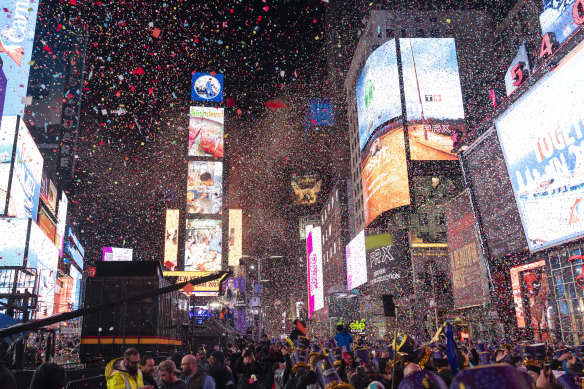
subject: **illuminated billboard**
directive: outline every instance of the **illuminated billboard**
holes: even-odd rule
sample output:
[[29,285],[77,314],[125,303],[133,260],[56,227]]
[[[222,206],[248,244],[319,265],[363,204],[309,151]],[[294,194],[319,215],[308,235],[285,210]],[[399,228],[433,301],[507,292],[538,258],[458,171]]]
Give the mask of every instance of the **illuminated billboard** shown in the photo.
[[368,281],[370,285],[384,283],[385,290],[398,295],[403,295],[411,289],[411,267],[409,263],[407,230],[393,230],[385,233],[367,236],[365,238],[365,247],[367,258],[367,263],[366,268]]
[[307,247],[308,290],[309,304],[309,318],[312,318],[313,312],[317,311],[320,309],[324,308],[324,296],[323,273],[322,250],[321,231],[321,227],[314,227],[308,231],[308,235],[306,243]]
[[224,108],[200,107],[190,107],[188,156],[202,156],[220,158],[224,156]]
[[376,132],[363,154],[362,171],[363,194],[365,213],[365,222],[368,226],[374,219],[385,211],[410,204],[410,197],[404,134],[403,127],[394,124],[390,124]]
[[48,176],[44,170],[43,172],[40,189],[40,198],[49,209],[53,215],[56,215],[57,199],[58,194],[57,189],[55,185],[52,180],[48,178]]
[[[196,295],[200,294],[209,295],[217,295],[220,291],[221,281],[228,275],[224,273],[220,278],[200,284],[192,286],[193,285],[188,285],[181,290],[189,296],[192,292]],[[208,276],[213,273],[210,271],[163,271],[163,277],[176,277],[176,283],[180,283]]]
[[219,271],[222,267],[222,220],[198,219],[187,219],[186,224],[185,258],[184,267],[184,271]]
[[363,229],[346,247],[347,278],[347,290],[353,289],[367,282],[367,263],[365,247],[365,232]]
[[66,228],[67,215],[68,205],[68,199],[64,192],[61,192],[61,198],[58,205],[58,213],[57,217],[58,221],[57,228],[57,232],[55,236],[55,243],[59,250],[59,254],[62,258],[63,252],[64,240]]
[[27,128],[22,119],[18,120],[18,130],[15,157],[13,164],[11,183],[9,189],[10,193],[10,197],[7,215],[22,218],[31,218],[36,221],[38,212],[38,206],[43,168],[43,158]]
[[6,208],[6,200],[12,164],[12,157],[15,141],[17,125],[18,117],[14,116],[4,117],[0,125],[0,214],[5,214]]
[[465,127],[463,102],[455,42],[454,38],[408,38],[400,40],[401,55],[410,147],[410,155],[412,160],[457,160],[456,155],[451,152],[453,145],[452,136],[455,130],[462,131]]
[[229,240],[228,263],[229,266],[238,266],[239,262],[242,257],[242,209],[229,209]]
[[27,255],[26,267],[37,270],[38,278],[38,292],[37,319],[43,317],[49,316],[53,314],[55,294],[55,288],[59,255],[59,250],[52,241],[44,233],[35,222],[30,223],[30,234]]
[[543,36],[548,33],[554,33],[557,42],[560,44],[564,43],[580,26],[574,19],[575,12],[575,7],[577,7],[578,0],[565,0],[561,1],[555,0],[543,0],[544,6],[539,18]]
[[530,251],[536,251],[584,236],[584,176],[582,167],[583,159],[580,150],[584,144],[584,90],[578,86],[584,81],[584,44],[580,43],[572,52],[497,119],[495,123],[500,141]]
[[82,274],[74,267],[70,267],[70,275],[73,280],[73,285],[71,290],[73,306],[73,310],[79,309],[82,303]]
[[[532,319],[533,329],[542,329],[542,324],[546,325],[547,307],[549,303],[548,299],[551,297],[551,293],[545,267],[545,260],[541,260],[536,262],[511,268],[510,273],[511,283],[516,315],[517,324],[519,328],[525,328],[527,324],[526,316]],[[524,301],[528,302],[529,306],[524,306]],[[539,326],[537,321],[538,317],[540,320]]]
[[133,249],[110,247],[103,247],[102,256],[102,261],[133,261]]
[[165,242],[164,265],[165,268],[172,270],[177,266],[178,256],[179,215],[179,210],[175,209],[166,209],[166,219]]
[[24,115],[24,105],[23,101],[26,97],[28,84],[39,1],[35,0],[24,1],[20,0],[3,0],[0,16],[0,124],[8,116]]
[[375,50],[368,58],[356,86],[356,95],[358,119],[360,150],[363,150],[373,132],[381,125],[397,117],[401,116],[402,112],[396,46],[396,42],[392,39]]
[[29,219],[1,218],[0,221],[0,231],[3,231],[0,235],[0,266],[24,266],[25,250],[28,232]]
[[311,205],[316,203],[320,200],[319,196],[323,182],[319,175],[315,174],[307,175],[301,176],[293,175],[291,179],[291,186],[293,190],[294,199],[294,203],[298,205]]
[[[521,80],[514,79],[514,70],[518,64],[523,64],[522,70],[526,76],[531,73],[531,69],[529,57],[526,45],[525,43],[522,43],[519,48],[517,53],[515,57],[509,66],[506,72],[505,77],[505,83],[506,93],[508,97],[510,95],[519,87]],[[519,81],[517,86],[515,83]]]
[[195,72],[192,75],[191,100],[198,101],[221,102],[223,101],[223,74]]
[[210,214],[217,215],[222,213],[223,187],[222,182],[223,166],[222,162],[192,161],[188,161],[187,207],[187,214]]

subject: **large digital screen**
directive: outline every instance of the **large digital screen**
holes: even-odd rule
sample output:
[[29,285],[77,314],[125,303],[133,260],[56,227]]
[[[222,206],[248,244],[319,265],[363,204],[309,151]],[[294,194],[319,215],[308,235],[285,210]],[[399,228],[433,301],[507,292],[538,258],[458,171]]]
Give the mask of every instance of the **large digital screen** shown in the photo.
[[455,309],[459,309],[486,304],[488,296],[488,287],[485,260],[483,256],[468,193],[464,192],[444,206],[445,210],[447,230],[448,248],[452,278],[453,295]]
[[43,158],[27,128],[22,119],[19,120],[15,159],[13,165],[13,170],[10,188],[10,198],[9,202],[8,215],[21,218],[31,218],[36,221],[38,212],[38,206],[43,168]]
[[405,140],[403,127],[393,124],[389,124],[376,132],[371,141],[362,155],[362,171],[363,193],[365,213],[365,222],[368,226],[374,219],[385,211],[410,204],[409,184],[405,148]]
[[[188,295],[193,293],[196,295],[217,295],[220,291],[221,281],[228,275],[225,274],[217,279],[192,286],[190,284],[181,290]],[[176,283],[180,283],[208,276],[213,273],[210,271],[163,271],[163,277],[176,277]]]
[[73,280],[73,285],[71,290],[73,306],[73,310],[79,309],[82,303],[82,274],[74,267],[70,267],[70,275]]
[[224,156],[224,108],[200,107],[194,107],[190,107],[189,133],[188,156],[202,156],[220,158]]
[[406,230],[393,230],[382,234],[370,235],[365,237],[365,244],[367,259],[367,277],[370,285],[384,283],[385,289],[399,295],[405,295],[411,288],[411,268],[408,253],[408,239]]
[[291,179],[291,186],[293,191],[294,203],[298,205],[311,205],[320,201],[320,197],[319,197],[323,182],[322,178],[316,174],[300,176],[294,174]]
[[174,270],[177,265],[178,260],[179,220],[180,212],[176,209],[167,209],[166,212],[165,246],[164,261],[164,267],[170,270]]
[[[527,324],[526,315],[533,319],[534,329],[541,329],[543,326],[537,324],[537,317],[541,322],[542,316],[545,323],[547,314],[548,299],[550,296],[550,289],[545,266],[545,260],[541,260],[536,262],[511,268],[510,273],[511,283],[516,315],[517,324],[519,328],[525,328]],[[526,307],[524,303],[527,299],[529,306]]]
[[574,7],[578,0],[564,0],[560,1],[556,0],[544,0],[543,12],[540,15],[540,23],[543,35],[549,33],[553,33],[558,43],[562,44],[576,31],[579,26],[574,20]]
[[463,130],[465,125],[464,109],[455,42],[454,38],[409,38],[400,39],[400,43],[410,148],[410,155],[412,160],[457,160],[456,155],[452,153],[453,143],[452,136],[455,130]]
[[536,251],[584,236],[584,177],[583,173],[584,157],[581,150],[584,145],[584,90],[578,86],[584,81],[584,45],[582,43],[516,102],[502,115],[495,122],[530,250]]
[[35,33],[37,15],[39,0],[3,0],[0,15],[0,67],[0,124],[8,116],[24,115],[24,105],[23,101],[26,97]]
[[335,126],[334,107],[333,102],[329,99],[311,99],[309,105],[308,118],[307,116],[309,126]]
[[37,269],[38,279],[38,293],[37,318],[49,316],[53,314],[55,294],[55,288],[59,255],[59,251],[51,239],[48,238],[36,223],[30,223],[30,232],[27,262],[27,268]]
[[351,290],[364,284],[367,282],[367,263],[365,247],[365,232],[363,229],[346,247],[347,278],[347,290]]
[[184,271],[219,271],[222,267],[222,220],[198,219],[187,219],[186,224],[185,258],[184,267]]
[[10,116],[8,117],[4,117],[0,125],[0,214],[4,215],[6,211],[6,201],[11,170],[13,160],[12,157],[15,141],[18,117],[14,116]]
[[324,308],[324,296],[323,273],[322,252],[321,229],[320,227],[314,227],[308,231],[308,235],[306,243],[307,247],[308,290],[309,304],[309,318],[312,318],[313,313],[318,310]]
[[102,261],[133,261],[133,249],[110,247],[103,247],[102,254]]
[[363,150],[373,132],[381,125],[401,115],[402,111],[396,48],[396,42],[392,39],[375,50],[368,58],[362,71],[356,87],[356,93],[360,150]]
[[222,182],[223,166],[222,162],[192,161],[188,161],[187,207],[187,214],[210,214],[217,215],[222,213],[223,187]]
[[223,102],[223,74],[210,73],[194,72],[192,75],[192,79],[191,100],[198,101]]
[[0,218],[0,230],[2,233],[0,236],[0,266],[24,266],[25,251],[28,229],[29,219],[4,218]]
[[242,232],[243,234],[242,225],[242,209],[229,209],[229,227],[228,266],[239,266],[239,262],[243,255],[242,250]]
[[58,221],[57,228],[57,232],[55,236],[55,242],[59,250],[59,254],[62,258],[67,219],[68,203],[68,199],[65,193],[61,191],[61,198],[58,205],[57,216]]
[[44,170],[43,172],[40,189],[40,198],[48,208],[53,215],[56,215],[57,199],[58,194],[56,186],[46,173]]

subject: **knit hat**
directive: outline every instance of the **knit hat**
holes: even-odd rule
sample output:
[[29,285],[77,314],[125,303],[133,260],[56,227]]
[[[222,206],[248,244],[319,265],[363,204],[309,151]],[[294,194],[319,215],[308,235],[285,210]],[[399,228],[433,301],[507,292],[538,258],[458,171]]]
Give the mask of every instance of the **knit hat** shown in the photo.
[[211,356],[218,360],[220,363],[224,364],[225,356],[223,352],[219,351],[213,351],[215,352],[211,353]]
[[30,385],[30,389],[61,389],[67,384],[67,378],[64,369],[60,366],[54,363],[43,363],[34,372]]

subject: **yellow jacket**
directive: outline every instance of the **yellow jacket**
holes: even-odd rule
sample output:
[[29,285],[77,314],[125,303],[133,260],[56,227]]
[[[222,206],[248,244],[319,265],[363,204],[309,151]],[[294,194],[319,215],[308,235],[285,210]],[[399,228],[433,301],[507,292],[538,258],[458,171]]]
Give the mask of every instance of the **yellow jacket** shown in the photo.
[[140,368],[138,367],[136,376],[132,376],[127,370],[123,362],[123,358],[119,358],[113,360],[108,363],[105,369],[105,374],[107,385],[107,389],[137,389],[144,386],[143,377]]

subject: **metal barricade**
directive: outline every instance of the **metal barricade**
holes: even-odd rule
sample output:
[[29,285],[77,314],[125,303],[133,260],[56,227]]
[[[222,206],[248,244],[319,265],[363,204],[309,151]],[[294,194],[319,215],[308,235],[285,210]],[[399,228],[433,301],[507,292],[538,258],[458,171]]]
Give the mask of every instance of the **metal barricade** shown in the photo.
[[67,383],[66,389],[90,389],[105,388],[106,384],[105,375],[99,375],[95,376],[76,380],[72,380]]

